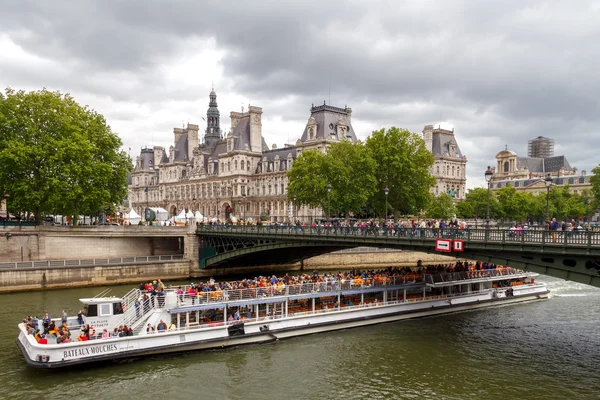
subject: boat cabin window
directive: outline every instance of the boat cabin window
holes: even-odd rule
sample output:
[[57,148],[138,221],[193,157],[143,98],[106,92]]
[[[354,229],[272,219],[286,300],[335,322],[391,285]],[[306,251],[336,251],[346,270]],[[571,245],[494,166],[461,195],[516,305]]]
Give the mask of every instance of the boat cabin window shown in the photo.
[[100,316],[107,316],[112,315],[111,305],[110,303],[108,304],[100,304]]
[[113,315],[122,314],[123,312],[123,307],[121,302],[116,302],[118,303],[113,303]]
[[97,309],[97,305],[95,304],[86,304],[84,307],[84,315],[87,317],[97,317],[98,315]]

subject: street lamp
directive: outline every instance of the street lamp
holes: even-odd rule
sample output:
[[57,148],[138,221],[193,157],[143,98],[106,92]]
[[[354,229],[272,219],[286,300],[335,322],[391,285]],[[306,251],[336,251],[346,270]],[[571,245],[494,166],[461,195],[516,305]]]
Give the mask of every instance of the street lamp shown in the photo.
[[242,218],[244,221],[245,223],[245,217],[246,199],[246,193],[245,188],[244,186],[244,190],[242,194],[242,200],[243,198],[242,204],[243,202],[242,211]]
[[389,192],[389,188],[387,187],[384,188],[385,200],[385,211],[384,220],[387,220],[387,208],[388,202],[387,200]]
[[484,175],[488,186],[487,198],[487,202],[486,223],[486,229],[489,229],[490,225],[490,191],[491,179],[493,175],[493,171],[489,165],[486,170]]
[[293,216],[294,221],[293,222],[295,223],[297,219],[297,205],[296,207],[297,201],[297,196],[295,195],[293,196],[293,200],[294,212],[295,216]]
[[330,194],[332,187],[330,183],[328,183],[326,187],[327,191],[328,199],[328,210],[327,217],[329,220],[330,216]]
[[546,222],[548,225],[550,220],[549,213],[549,195],[552,190],[552,184],[553,184],[551,175],[548,173],[544,181],[546,186],[547,191],[546,202]]
[[238,200],[238,205],[239,209],[237,210],[236,211],[238,218],[241,216],[240,213],[242,206],[242,200],[240,200],[242,199]]

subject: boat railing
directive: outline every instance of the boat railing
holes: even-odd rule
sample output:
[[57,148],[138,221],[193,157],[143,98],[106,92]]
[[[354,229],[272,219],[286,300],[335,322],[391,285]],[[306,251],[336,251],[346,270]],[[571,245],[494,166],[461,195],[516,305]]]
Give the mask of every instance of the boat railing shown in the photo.
[[431,284],[452,282],[469,280],[502,276],[507,276],[521,274],[525,271],[512,268],[506,267],[504,268],[477,270],[473,270],[449,273],[435,274],[426,275],[426,282]]
[[180,306],[248,300],[276,297],[280,297],[297,296],[314,293],[322,293],[364,289],[371,288],[399,286],[416,282],[422,282],[422,275],[413,274],[405,276],[400,275],[388,277],[365,278],[359,277],[348,279],[310,283],[287,285],[284,284],[253,288],[221,290],[201,291],[197,293],[182,289],[178,294],[178,289],[167,289],[166,293],[173,292],[177,293],[177,304]]

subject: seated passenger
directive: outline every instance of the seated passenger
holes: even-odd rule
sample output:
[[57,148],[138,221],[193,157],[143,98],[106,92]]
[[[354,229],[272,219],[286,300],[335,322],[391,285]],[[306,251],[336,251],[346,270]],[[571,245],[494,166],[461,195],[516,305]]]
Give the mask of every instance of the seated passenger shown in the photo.
[[176,326],[172,321],[171,323],[168,329],[170,330],[168,331],[174,331],[178,328]]
[[149,334],[155,333],[155,330],[153,326],[149,323],[148,323],[146,331]]
[[165,322],[162,320],[160,320],[159,324],[157,326],[157,331],[159,332],[163,332],[167,330],[167,326]]
[[56,335],[58,333],[58,329],[54,322],[52,321],[51,321],[48,327],[48,333],[53,334],[51,335]]
[[102,339],[106,339],[110,338],[110,335],[108,331],[106,330],[108,329],[104,329],[101,336]]
[[38,340],[36,341],[40,344],[48,344],[48,340],[44,337],[46,336],[42,334],[43,335],[40,335]]

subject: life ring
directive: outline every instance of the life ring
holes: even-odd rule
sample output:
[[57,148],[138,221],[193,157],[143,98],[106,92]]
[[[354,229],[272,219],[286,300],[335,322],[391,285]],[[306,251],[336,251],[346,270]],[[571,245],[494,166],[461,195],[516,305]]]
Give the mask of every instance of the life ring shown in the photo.
[[94,327],[92,326],[90,326],[89,331],[89,336],[93,336],[92,337],[96,335],[96,332]]

